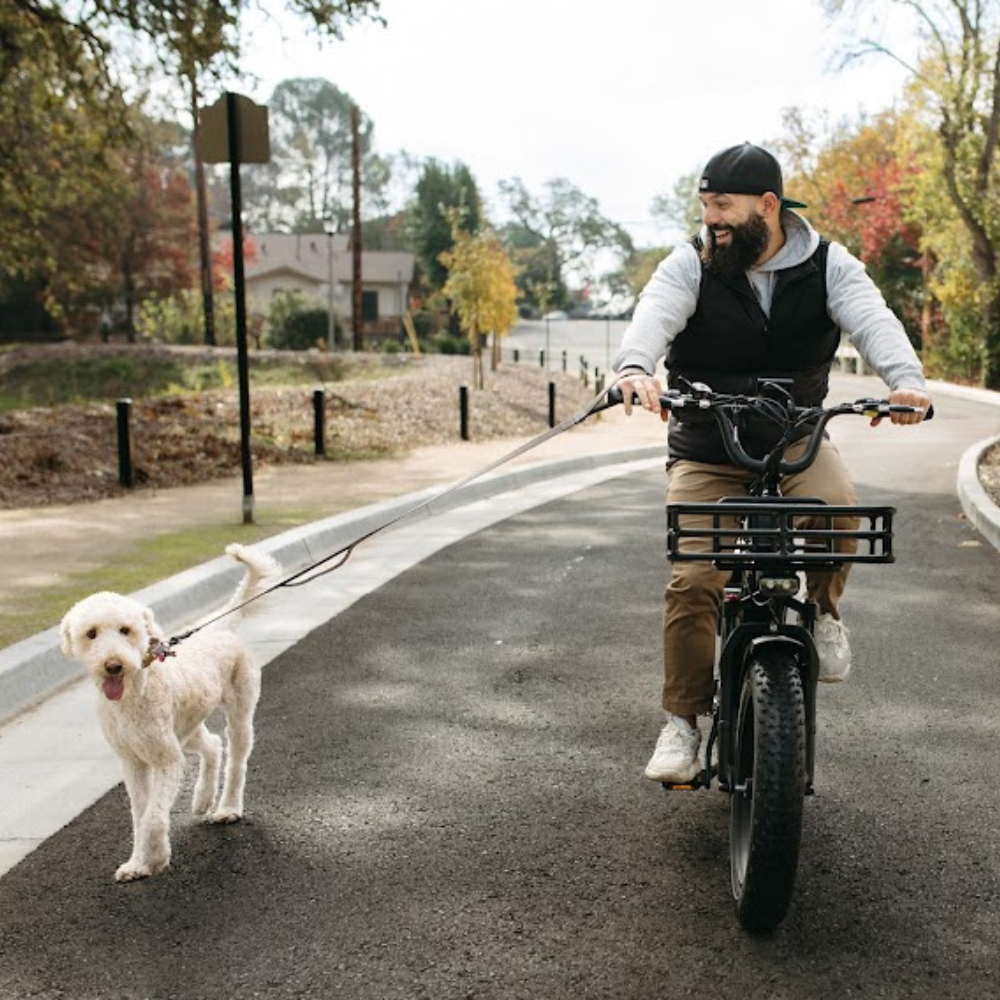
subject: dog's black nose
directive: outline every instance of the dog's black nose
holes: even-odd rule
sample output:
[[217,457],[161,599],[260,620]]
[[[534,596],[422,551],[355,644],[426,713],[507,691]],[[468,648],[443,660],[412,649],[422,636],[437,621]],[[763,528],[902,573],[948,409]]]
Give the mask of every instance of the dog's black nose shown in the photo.
[[105,665],[105,672],[110,675],[116,675],[122,672],[122,665],[118,663],[109,663]]

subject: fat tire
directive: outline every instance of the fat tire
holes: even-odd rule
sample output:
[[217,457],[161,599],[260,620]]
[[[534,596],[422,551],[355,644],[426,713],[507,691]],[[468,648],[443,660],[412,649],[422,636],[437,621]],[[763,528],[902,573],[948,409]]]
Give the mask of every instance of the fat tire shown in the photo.
[[745,674],[739,701],[734,738],[735,783],[732,795],[730,833],[731,882],[737,918],[744,928],[755,935],[773,932],[787,913],[793,893],[800,846],[806,778],[806,717],[802,681],[793,652],[785,648],[764,646],[753,652]]

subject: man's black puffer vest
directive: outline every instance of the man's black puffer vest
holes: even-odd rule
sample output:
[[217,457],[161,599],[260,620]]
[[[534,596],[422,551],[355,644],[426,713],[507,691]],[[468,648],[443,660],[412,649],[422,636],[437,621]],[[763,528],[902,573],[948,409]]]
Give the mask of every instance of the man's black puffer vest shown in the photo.
[[[706,383],[718,392],[752,392],[754,376],[778,376],[794,379],[793,394],[798,405],[819,405],[826,396],[831,364],[839,343],[840,331],[827,312],[826,266],[829,243],[823,239],[814,254],[801,264],[778,272],[769,317],[764,312],[746,275],[729,279],[703,267],[698,305],[687,325],[671,343],[665,360],[671,386],[677,386],[679,378]],[[680,410],[671,414],[669,438],[670,459],[687,459],[714,464],[730,463],[713,417],[706,413]],[[768,422],[754,419],[741,427],[741,443],[752,456],[761,457],[777,442],[781,432]],[[700,240],[695,236],[692,244],[700,251]]]

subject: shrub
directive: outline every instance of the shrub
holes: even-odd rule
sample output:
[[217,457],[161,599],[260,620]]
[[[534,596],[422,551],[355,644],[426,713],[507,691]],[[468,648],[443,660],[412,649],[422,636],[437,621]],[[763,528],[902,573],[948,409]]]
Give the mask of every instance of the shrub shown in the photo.
[[[267,339],[270,346],[280,349],[295,350],[306,350],[327,345],[329,333],[327,308],[315,301],[308,300],[298,292],[281,292],[273,298],[267,322]],[[335,337],[338,342],[342,341],[343,331],[339,318],[335,317]]]

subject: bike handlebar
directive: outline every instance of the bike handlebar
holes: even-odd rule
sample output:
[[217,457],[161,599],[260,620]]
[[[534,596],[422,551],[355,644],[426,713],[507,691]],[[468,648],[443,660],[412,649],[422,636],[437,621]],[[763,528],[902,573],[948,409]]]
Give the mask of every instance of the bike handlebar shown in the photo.
[[[772,469],[782,476],[797,473],[810,466],[815,459],[826,426],[833,417],[848,414],[877,418],[890,416],[894,413],[923,413],[923,408],[900,404],[891,404],[886,400],[868,398],[827,408],[822,406],[804,407],[796,406],[789,397],[782,399],[764,395],[731,395],[716,393],[704,384],[694,382],[689,393],[672,388],[659,397],[661,409],[671,411],[689,408],[711,413],[718,425],[727,454],[734,464],[756,472]],[[745,451],[740,441],[736,417],[745,412],[756,413],[783,427],[787,433],[806,426],[810,427],[805,452],[797,459],[787,463],[773,452],[763,458],[755,458]],[[622,390],[613,386],[606,395],[607,402],[598,410],[621,404],[624,400]],[[925,413],[924,420],[931,420],[935,411],[932,405]],[[790,442],[783,438],[778,447],[783,451]]]

